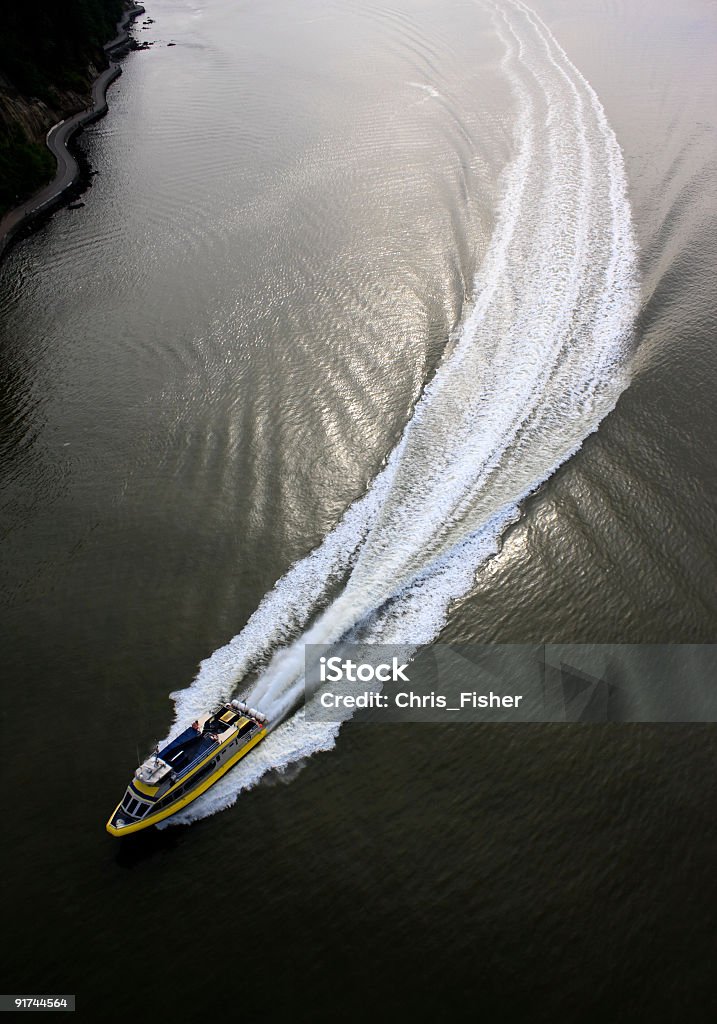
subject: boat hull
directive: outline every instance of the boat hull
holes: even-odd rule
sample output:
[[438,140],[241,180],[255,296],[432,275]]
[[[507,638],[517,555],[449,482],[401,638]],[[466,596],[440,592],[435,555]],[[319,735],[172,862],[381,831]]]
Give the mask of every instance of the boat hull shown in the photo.
[[[191,787],[191,778],[182,781],[182,788],[190,785],[189,790],[156,812],[149,812],[140,820],[119,827],[113,824],[122,811],[122,801],[118,804],[106,825],[107,832],[116,837],[122,837],[151,827],[168,818],[187,806],[213,785],[265,737],[267,730],[262,729],[235,752],[231,751],[231,741],[228,742],[226,748],[215,751],[207,758],[208,762],[217,761],[214,770],[197,782],[196,786]],[[197,766],[195,775],[203,774],[206,762]],[[138,786],[140,793],[146,793],[147,787]]]

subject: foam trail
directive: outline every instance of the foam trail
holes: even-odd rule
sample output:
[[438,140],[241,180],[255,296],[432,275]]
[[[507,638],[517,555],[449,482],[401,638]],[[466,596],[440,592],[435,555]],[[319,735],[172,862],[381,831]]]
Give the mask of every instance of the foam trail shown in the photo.
[[[514,157],[503,174],[500,207],[488,252],[476,278],[472,305],[465,313],[453,347],[422,396],[383,472],[315,552],[292,568],[263,601],[241,634],[203,663],[194,684],[175,696],[179,724],[232,693],[246,672],[264,664],[248,699],[275,719],[288,715],[304,698],[304,644],[333,642],[350,634],[374,642],[430,643],[444,626],[450,603],[469,589],[479,566],[494,552],[508,523],[517,517],[519,503],[577,449],[615,403],[628,381],[627,351],[638,302],[635,245],[621,152],[598,98],[538,16],[520,0],[490,5],[505,49],[503,69],[510,82],[516,104]],[[277,728],[247,759],[174,821],[189,821],[232,803],[241,789],[253,784],[267,771],[333,745],[338,725],[307,722],[301,709]],[[330,585],[345,577],[344,589],[319,613]]]

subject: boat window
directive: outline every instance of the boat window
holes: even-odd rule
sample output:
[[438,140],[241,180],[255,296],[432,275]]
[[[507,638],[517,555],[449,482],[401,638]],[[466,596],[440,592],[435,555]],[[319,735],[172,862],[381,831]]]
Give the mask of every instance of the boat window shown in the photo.
[[174,790],[153,806],[155,811],[163,810],[180,799],[189,792],[193,790],[209,775],[213,772],[217,765],[217,760],[215,757],[199,771],[194,774],[185,784]]
[[254,722],[246,722],[239,730],[238,735],[241,736],[245,735],[249,732],[254,728]]
[[152,805],[149,804],[137,799],[130,799],[125,808],[127,814],[133,817],[143,817],[146,812]]
[[181,798],[185,790],[185,786],[180,786],[162,799],[155,806],[155,811],[163,810]]

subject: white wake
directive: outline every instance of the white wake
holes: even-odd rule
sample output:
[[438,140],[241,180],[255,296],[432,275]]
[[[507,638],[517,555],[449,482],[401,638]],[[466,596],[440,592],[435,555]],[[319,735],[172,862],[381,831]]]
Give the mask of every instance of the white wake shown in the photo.
[[[519,0],[506,0],[491,7],[505,50],[503,68],[515,95],[514,156],[503,175],[500,206],[489,249],[475,281],[474,296],[446,358],[422,396],[384,470],[318,549],[291,569],[266,596],[242,632],[203,663],[192,686],[174,695],[178,729],[211,705],[232,696],[246,674],[261,669],[247,698],[274,719],[288,716],[251,755],[173,822],[187,822],[227,806],[266,772],[333,745],[338,725],[307,722],[302,708],[304,644],[331,643],[350,634],[375,642],[419,644],[433,641],[446,622],[449,604],[469,590],[478,567],[491,555],[508,523],[517,517],[519,503],[569,457],[612,408],[628,381],[627,354],[638,301],[635,245],[621,152],[598,98],[538,16]],[[326,596],[339,580],[345,581],[336,598]]]

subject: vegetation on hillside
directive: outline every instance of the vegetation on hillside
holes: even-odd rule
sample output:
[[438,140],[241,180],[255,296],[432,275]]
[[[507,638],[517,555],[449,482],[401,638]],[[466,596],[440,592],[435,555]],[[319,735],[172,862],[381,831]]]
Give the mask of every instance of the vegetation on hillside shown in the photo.
[[45,145],[29,141],[19,127],[14,127],[7,131],[0,133],[0,216],[6,210],[11,208],[24,198],[32,193],[52,178],[55,168],[55,160]]
[[121,0],[24,0],[5,7],[0,38],[0,70],[20,93],[51,101],[50,87],[55,86],[61,89],[86,87],[88,63],[102,60],[102,45],[112,37],[124,6]]
[[[0,30],[0,74],[9,87],[27,99],[38,99],[57,110],[59,94],[68,91],[87,94],[90,82],[89,65],[104,66],[105,62],[102,46],[114,36],[116,24],[125,6],[123,0],[24,0],[5,5]],[[0,119],[0,214],[33,192],[52,177],[55,162],[40,140],[27,137],[20,124],[5,123]]]

